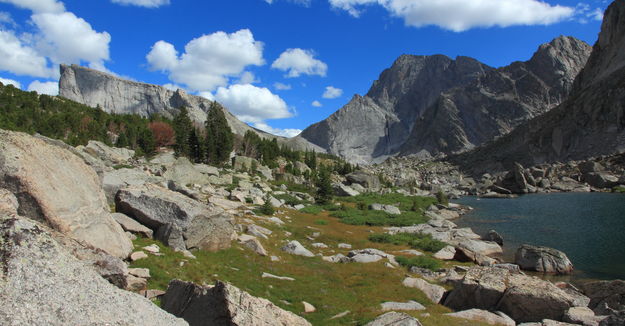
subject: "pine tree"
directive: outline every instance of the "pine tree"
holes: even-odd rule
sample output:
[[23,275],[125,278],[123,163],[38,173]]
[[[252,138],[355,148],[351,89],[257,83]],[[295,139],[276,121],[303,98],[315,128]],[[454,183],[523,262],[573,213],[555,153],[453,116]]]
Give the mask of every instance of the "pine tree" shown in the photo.
[[331,181],[331,174],[329,169],[322,165],[319,170],[318,178],[316,184],[317,188],[317,192],[315,198],[316,202],[323,205],[329,203],[332,199],[333,191]]
[[175,152],[177,156],[183,156],[187,157],[192,158],[192,154],[190,144],[190,138],[191,134],[194,129],[192,122],[188,114],[187,107],[181,106],[178,113],[174,118],[173,122],[173,126],[175,133],[175,137],[176,143],[174,147]]
[[205,158],[205,152],[204,145],[202,139],[198,134],[198,132],[194,127],[191,131],[188,141],[189,153],[189,158],[196,163],[200,163],[204,162]]
[[206,151],[209,164],[218,165],[222,165],[228,159],[233,148],[233,144],[234,136],[229,126],[222,108],[217,102],[213,102],[208,113],[206,124]]

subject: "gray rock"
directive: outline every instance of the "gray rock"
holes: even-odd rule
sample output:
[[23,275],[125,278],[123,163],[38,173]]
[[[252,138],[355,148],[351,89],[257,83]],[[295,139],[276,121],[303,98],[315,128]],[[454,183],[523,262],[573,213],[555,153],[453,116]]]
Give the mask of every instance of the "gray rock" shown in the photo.
[[371,322],[364,326],[422,326],[418,319],[404,313],[392,312],[388,312],[378,317]]
[[589,307],[599,314],[603,313],[602,308],[605,304],[609,308],[615,310],[625,310],[625,281],[621,280],[614,280],[612,281],[605,281],[589,282],[582,285],[582,289],[585,295],[591,299]]
[[247,236],[250,238],[243,238],[239,237],[239,242],[245,246],[249,248],[257,254],[261,256],[268,256],[267,252],[261,243],[257,238],[252,236]]
[[446,247],[440,250],[433,255],[434,258],[442,260],[453,260],[455,256],[456,252],[456,249],[452,246],[446,246]]
[[446,291],[443,287],[433,284],[421,279],[417,278],[407,278],[401,283],[407,287],[416,288],[422,291],[432,302],[436,304],[440,302],[444,295]]
[[163,311],[142,296],[119,289],[107,282],[91,268],[84,265],[52,238],[46,228],[22,217],[0,219],[0,238],[4,239],[0,244],[0,251],[4,252],[1,272],[0,293],[0,324],[7,325],[182,325],[188,324]]
[[426,308],[421,304],[417,302],[413,301],[409,301],[407,302],[385,302],[381,304],[381,310],[384,311],[390,311],[405,310],[410,311],[425,310]]
[[167,291],[161,300],[163,309],[187,321],[191,326],[198,325],[236,325],[240,326],[257,325],[276,325],[288,326],[312,325],[301,317],[280,308],[265,299],[255,297],[227,283],[217,281],[214,287],[203,287],[187,282],[172,280],[169,284]]
[[350,185],[357,184],[361,186],[366,189],[373,190],[378,190],[381,186],[380,182],[379,177],[373,174],[360,170],[354,172],[345,176]]
[[130,187],[119,191],[116,198],[116,210],[132,217],[139,222],[155,231],[155,237],[175,249],[182,250],[189,248],[198,248],[208,250],[216,250],[228,248],[234,229],[234,224],[232,216],[225,213],[221,209],[202,204],[183,195],[155,185],[146,185],[138,187]]
[[373,204],[371,204],[369,208],[373,210],[382,211],[386,212],[386,213],[394,215],[398,215],[402,213],[401,212],[399,208],[395,206],[391,205]]
[[280,249],[290,254],[308,257],[314,257],[314,254],[301,245],[298,241],[293,240],[289,242]]
[[605,172],[588,172],[583,177],[584,181],[593,187],[598,188],[611,188],[617,186],[619,183],[619,178],[611,173]]
[[163,179],[160,177],[148,176],[145,172],[137,169],[121,168],[121,169],[109,171],[104,171],[102,174],[102,186],[105,192],[109,204],[114,204],[115,197],[118,191],[129,186],[139,186],[148,183],[158,183]]
[[575,324],[587,326],[599,326],[601,321],[607,318],[607,316],[595,316],[595,314],[590,308],[586,307],[572,307],[564,314],[563,321]]
[[493,325],[516,326],[516,322],[509,317],[502,313],[500,314],[496,314],[488,311],[477,309],[471,309],[463,311],[445,314],[445,315],[457,318],[465,319],[480,322],[485,323]]
[[147,238],[153,238],[153,231],[145,226],[139,223],[135,220],[121,213],[111,213],[112,216],[116,222],[120,224],[125,231],[137,234],[141,234],[143,236]]
[[165,179],[173,181],[180,185],[185,186],[189,184],[198,184],[203,185],[209,183],[209,179],[208,175],[204,174],[197,170],[196,170],[194,165],[185,157],[179,157],[176,161],[172,166],[167,169],[163,176]]
[[16,214],[19,207],[19,203],[16,197],[12,193],[5,189],[0,188],[0,214],[5,214],[7,215]]
[[[295,281],[295,279],[290,277],[280,276],[274,275],[269,273],[263,272],[261,276],[263,278],[269,278],[281,280],[291,281]],[[276,257],[274,256],[272,256],[272,261],[276,261],[278,260],[273,260],[273,257]]]
[[333,186],[334,191],[337,196],[347,197],[351,197],[359,195],[360,193],[348,186],[343,184],[338,183],[334,183]]
[[114,221],[110,214],[108,205],[98,176],[92,168],[85,164],[83,160],[68,150],[27,134],[0,130],[0,163],[0,187],[12,192],[19,201],[19,214],[38,221],[44,221],[59,231],[120,258],[126,258],[132,249],[132,244],[119,224]]
[[135,154],[135,151],[129,149],[123,148],[116,148],[110,147],[103,143],[95,140],[90,140],[86,146],[84,147],[83,151],[102,161],[108,166],[112,166],[116,165],[127,164],[129,160],[133,158]]
[[501,246],[503,246],[503,237],[498,233],[494,230],[490,230],[482,240],[494,242]]
[[515,255],[515,264],[519,265],[521,269],[526,270],[558,274],[570,274],[573,270],[573,266],[567,256],[562,252],[552,248],[526,245],[522,245],[517,251]]

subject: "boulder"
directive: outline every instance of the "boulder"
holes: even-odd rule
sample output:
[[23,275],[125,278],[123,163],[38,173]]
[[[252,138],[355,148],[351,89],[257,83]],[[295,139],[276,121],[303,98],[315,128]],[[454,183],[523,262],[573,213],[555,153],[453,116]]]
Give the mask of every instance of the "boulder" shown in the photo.
[[499,246],[503,246],[503,238],[499,233],[494,230],[490,230],[483,238],[483,240],[497,243]]
[[239,242],[243,245],[249,248],[259,255],[262,256],[266,256],[268,255],[265,249],[257,238],[253,236],[249,236],[245,235],[248,237],[239,236]]
[[608,308],[615,310],[625,310],[625,281],[621,280],[614,280],[612,281],[599,281],[586,283],[582,285],[582,289],[585,295],[591,299],[589,307],[599,314],[603,312],[598,310],[607,305]]
[[163,311],[144,297],[118,288],[106,281],[91,268],[68,252],[62,245],[55,241],[46,227],[25,218],[17,216],[8,218],[0,218],[0,252],[4,253],[2,261],[0,289],[0,324],[5,325],[178,325],[187,325],[187,323]]
[[135,154],[135,151],[129,149],[123,148],[114,148],[107,145],[101,142],[93,140],[90,140],[86,146],[83,149],[84,152],[100,160],[108,166],[112,166],[116,165],[127,164],[129,160],[133,158]]
[[432,302],[436,304],[440,302],[444,295],[446,291],[442,286],[439,286],[418,278],[407,278],[403,280],[403,285],[407,287],[416,288],[423,292]]
[[519,265],[522,270],[536,271],[540,272],[558,274],[570,274],[573,270],[573,265],[566,255],[562,252],[552,248],[527,245],[523,245],[517,249],[515,256],[515,264]]
[[176,316],[181,317],[192,326],[217,325],[247,326],[256,325],[272,325],[289,326],[312,325],[301,317],[277,307],[268,300],[255,297],[227,283],[217,281],[214,286],[201,286],[188,282],[173,279],[169,284],[167,291],[161,300],[162,308]]
[[599,326],[620,326],[625,325],[625,310],[621,310],[623,311],[616,311],[600,322]]
[[378,317],[374,320],[364,326],[422,326],[419,320],[409,315],[404,313],[392,312],[388,312]]
[[289,242],[280,249],[290,254],[308,257],[314,257],[314,254],[307,249],[303,246],[297,241],[294,240]]
[[393,215],[397,215],[401,214],[401,212],[399,208],[395,206],[391,205],[375,204],[371,204],[369,208],[372,210],[383,211],[389,214]]
[[14,194],[18,201],[20,215],[39,221],[44,221],[57,230],[87,244],[103,250],[112,255],[122,258],[126,258],[132,249],[132,244],[119,224],[111,217],[105,195],[102,189],[99,177],[92,168],[85,164],[83,160],[68,150],[26,134],[0,130],[0,183],[0,188],[4,188]]
[[601,172],[605,170],[605,169],[600,163],[592,161],[585,161],[587,162],[583,162],[578,165],[578,168],[582,174],[592,173]]
[[426,310],[426,308],[421,304],[417,302],[413,301],[409,301],[407,302],[385,302],[381,304],[381,310],[384,311],[393,311],[402,310],[409,311]]
[[380,188],[381,184],[379,179],[376,175],[360,170],[346,175],[346,178],[349,184],[358,184],[367,189],[372,190],[376,190]]
[[153,231],[145,226],[139,223],[135,220],[121,213],[112,213],[112,216],[116,222],[120,224],[124,231],[130,232],[136,234],[140,234],[147,238],[153,238]]
[[337,196],[345,197],[349,197],[358,196],[360,193],[349,186],[339,183],[334,183],[333,186],[334,191]]
[[587,326],[599,326],[601,321],[607,318],[607,316],[596,316],[594,312],[590,308],[586,307],[572,307],[566,312],[564,316],[563,321],[571,323],[576,324]]
[[179,157],[172,166],[167,169],[163,176],[165,179],[174,181],[180,185],[197,184],[204,185],[209,183],[209,176],[198,171],[192,163],[185,157]]
[[142,186],[125,188],[119,191],[116,197],[116,207],[118,211],[132,217],[144,225],[155,231],[155,238],[178,250],[185,250],[189,248],[196,248],[213,251],[228,248],[234,232],[234,226],[233,217],[217,207],[205,205],[181,194],[155,185],[148,184]]
[[455,284],[454,288],[447,296],[444,301],[445,305],[456,310],[463,310],[475,308],[492,311],[496,310],[501,311],[518,322],[535,322],[545,319],[562,320],[565,313],[573,304],[574,298],[550,282],[534,277],[513,273],[506,269],[490,267],[474,267],[469,269],[464,277]]
[[493,325],[512,326],[516,326],[516,322],[506,315],[502,313],[493,313],[488,311],[477,309],[470,309],[468,310],[444,314],[456,318],[465,319]]
[[440,260],[453,260],[455,256],[456,252],[456,249],[452,246],[447,246],[445,247],[434,254],[433,257]]
[[0,214],[7,214],[5,215],[17,214],[17,212],[19,205],[17,198],[12,193],[5,189],[0,188]]
[[114,204],[115,196],[119,190],[131,186],[139,186],[148,183],[158,183],[163,179],[160,177],[150,176],[143,171],[136,169],[122,168],[116,170],[102,172],[102,186],[106,195],[109,204]]
[[613,188],[619,184],[619,178],[611,173],[605,172],[590,172],[583,175],[583,180],[591,186],[597,188],[605,189],[606,188]]

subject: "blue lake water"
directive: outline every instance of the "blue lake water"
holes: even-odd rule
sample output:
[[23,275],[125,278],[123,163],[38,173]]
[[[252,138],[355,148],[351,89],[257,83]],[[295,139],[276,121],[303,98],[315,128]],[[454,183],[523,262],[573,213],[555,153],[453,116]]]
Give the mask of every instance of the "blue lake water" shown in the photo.
[[574,265],[576,270],[572,279],[625,279],[625,195],[608,193],[555,193],[545,194],[527,195],[512,199],[490,199],[471,197],[465,197],[453,202],[474,207],[473,211],[455,221],[461,227],[471,227],[477,234],[484,234],[489,230],[494,229],[504,237],[504,255],[507,261],[512,261],[517,247],[524,243],[551,247],[565,252]]

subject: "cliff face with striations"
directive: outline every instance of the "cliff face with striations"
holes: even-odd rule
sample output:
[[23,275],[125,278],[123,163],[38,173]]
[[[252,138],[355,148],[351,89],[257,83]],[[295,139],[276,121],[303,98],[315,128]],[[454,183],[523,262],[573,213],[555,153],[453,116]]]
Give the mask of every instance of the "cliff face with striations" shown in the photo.
[[486,146],[452,159],[468,169],[505,169],[518,162],[526,166],[543,163],[584,159],[604,155],[611,155],[625,152],[625,55],[623,50],[625,46],[625,1],[615,1],[607,8],[599,38],[586,65],[575,80],[572,93],[561,105],[545,114],[523,124],[506,136]]
[[[211,101],[202,97],[191,95],[181,90],[173,91],[160,86],[121,79],[113,75],[76,65],[61,65],[61,76],[59,84],[59,95],[71,100],[94,107],[100,106],[105,112],[136,114],[143,116],[149,116],[153,114],[160,114],[170,118],[176,114],[181,106],[187,107],[193,120],[202,123],[206,120],[207,113],[210,108]],[[244,135],[248,130],[252,130],[264,138],[277,138],[280,142],[299,149],[314,149],[320,152],[324,150],[301,139],[288,139],[272,135],[251,127],[239,120],[227,110],[223,110],[234,134]]]
[[570,37],[560,37],[547,44],[542,45],[528,62],[517,62],[497,70],[468,57],[459,57],[455,60],[440,55],[430,56],[418,56],[404,55],[397,59],[391,68],[385,70],[365,97],[355,96],[349,103],[327,119],[308,128],[299,136],[334,153],[356,162],[380,161],[389,156],[419,154],[428,156],[443,153],[447,154],[467,150],[507,133],[519,124],[556,106],[564,100],[572,88],[575,77],[586,62],[591,50],[586,43]]

